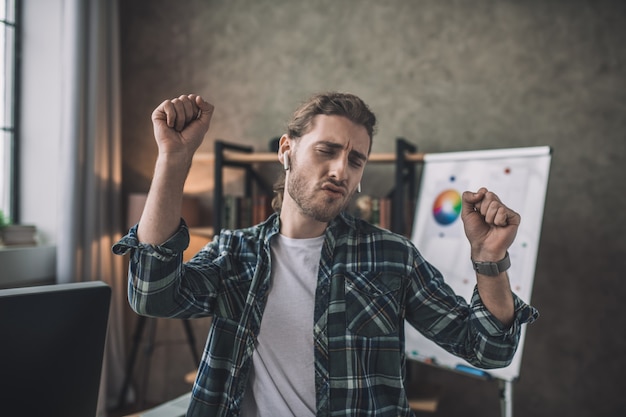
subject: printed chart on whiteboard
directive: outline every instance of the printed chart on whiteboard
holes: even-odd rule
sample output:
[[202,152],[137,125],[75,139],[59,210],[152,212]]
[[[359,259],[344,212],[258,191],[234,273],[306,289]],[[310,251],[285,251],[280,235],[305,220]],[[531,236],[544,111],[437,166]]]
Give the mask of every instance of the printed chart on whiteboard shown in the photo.
[[[512,290],[529,304],[532,291],[551,157],[551,147],[529,147],[523,148],[430,154],[425,155],[412,236],[412,240],[427,261],[437,268],[457,294],[469,301],[476,282],[475,274],[471,266],[469,244],[464,232],[461,216],[461,196],[464,191],[475,191],[483,186],[499,195],[502,202],[520,214],[522,219],[515,241],[509,250],[512,265],[509,274]],[[428,361],[446,367],[454,368],[467,363],[443,350],[407,325],[406,330],[406,350],[409,358]],[[512,364],[505,368],[489,371],[491,375],[507,380],[518,377],[526,326],[522,326],[522,341]]]

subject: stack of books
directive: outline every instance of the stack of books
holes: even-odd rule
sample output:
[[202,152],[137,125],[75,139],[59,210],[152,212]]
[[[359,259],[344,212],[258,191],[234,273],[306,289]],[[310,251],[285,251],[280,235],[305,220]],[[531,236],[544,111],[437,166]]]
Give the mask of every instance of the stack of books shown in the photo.
[[390,230],[391,226],[391,218],[392,212],[391,203],[391,199],[384,197],[385,198],[374,197],[367,195],[362,195],[357,198],[356,203],[356,208],[352,214],[376,226]]
[[36,245],[36,227],[32,225],[9,225],[0,229],[0,234],[2,243],[7,246],[14,245]]
[[223,198],[222,221],[222,227],[231,230],[253,226],[266,220],[274,211],[271,205],[272,196],[263,195],[256,195],[252,197],[246,197],[227,195]]

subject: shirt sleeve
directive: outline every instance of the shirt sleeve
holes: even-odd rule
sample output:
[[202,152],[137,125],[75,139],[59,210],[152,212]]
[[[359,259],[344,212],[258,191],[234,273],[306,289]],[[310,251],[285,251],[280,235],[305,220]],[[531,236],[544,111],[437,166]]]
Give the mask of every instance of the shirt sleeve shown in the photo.
[[188,228],[182,218],[179,227],[173,236],[161,245],[153,245],[142,243],[138,239],[137,234],[138,224],[134,225],[129,231],[127,235],[114,244],[112,248],[113,253],[117,255],[124,255],[130,252],[132,256],[136,251],[145,252],[150,255],[157,253],[161,256],[170,258],[182,253],[188,247],[190,238]]
[[519,343],[522,324],[531,323],[539,316],[538,311],[513,294],[515,310],[514,321],[510,326],[505,326],[489,312],[483,303],[475,285],[470,303],[456,294],[452,288],[446,283],[438,270],[422,259],[416,267],[414,275],[411,281],[407,306],[407,321],[421,333],[449,352],[467,361],[474,366],[487,369],[504,367],[510,364]]
[[468,360],[473,365],[485,368],[500,368],[510,364],[519,344],[522,325],[534,322],[539,316],[538,310],[524,302],[513,292],[514,306],[514,320],[510,326],[505,326],[489,312],[481,300],[477,287],[475,285],[471,301],[471,333],[475,333],[475,343]]
[[212,315],[210,299],[216,293],[214,283],[207,274],[192,268],[186,268],[183,262],[183,252],[189,245],[189,230],[182,218],[179,228],[167,241],[160,245],[153,245],[140,242],[137,236],[137,225],[131,228],[128,234],[118,241],[112,248],[113,253],[119,255],[130,254],[130,258],[128,274],[128,299],[131,306],[138,314],[155,317],[180,318],[188,318],[208,316]]
[[497,319],[492,315],[484,305],[480,297],[477,287],[475,285],[472,297],[471,304],[476,320],[476,325],[479,332],[493,336],[508,335],[513,335],[519,333],[521,324],[529,324],[533,322],[538,318],[539,314],[538,310],[523,301],[513,292],[514,306],[514,320],[511,326],[505,326]]

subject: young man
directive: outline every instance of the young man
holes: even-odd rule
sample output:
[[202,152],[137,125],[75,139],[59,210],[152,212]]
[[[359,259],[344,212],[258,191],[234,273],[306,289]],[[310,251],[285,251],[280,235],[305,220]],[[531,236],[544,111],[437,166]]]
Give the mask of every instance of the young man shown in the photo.
[[286,134],[281,137],[277,158],[285,168],[284,192],[279,192],[279,212],[257,226],[242,230],[223,230],[189,262],[183,265],[182,254],[190,239],[181,214],[182,189],[192,158],[209,126],[214,107],[198,96],[190,95],[164,101],[151,115],[159,152],[150,193],[140,222],[113,248],[116,254],[131,252],[129,300],[136,313],[153,316],[186,318],[212,316],[212,323],[187,416],[411,416],[403,381],[405,369],[404,320],[449,351],[482,368],[506,367],[515,353],[522,324],[536,319],[537,311],[512,294],[507,275],[508,249],[515,237],[521,217],[499,201],[498,197],[485,189],[463,193],[462,217],[473,261],[481,262],[471,306],[455,294],[439,274],[407,239],[358,220],[342,212],[359,186],[370,151],[376,118],[361,99],[349,94],[329,93],[314,96],[296,111]]

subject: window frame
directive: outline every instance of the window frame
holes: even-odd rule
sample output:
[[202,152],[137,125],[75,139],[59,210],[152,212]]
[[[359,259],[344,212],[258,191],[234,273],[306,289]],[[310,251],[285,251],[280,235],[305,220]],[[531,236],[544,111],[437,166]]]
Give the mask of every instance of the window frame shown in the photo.
[[[13,36],[11,40],[8,36],[4,37],[5,47],[3,61],[3,71],[10,75],[6,76],[2,88],[3,95],[0,99],[4,100],[4,124],[0,126],[0,130],[4,136],[3,140],[8,140],[10,144],[8,159],[10,166],[7,171],[8,177],[3,185],[8,187],[8,212],[3,210],[4,214],[11,219],[12,223],[20,223],[20,196],[19,192],[20,180],[20,134],[19,125],[21,73],[21,32],[22,0],[5,0],[3,16],[0,20],[5,35],[10,27],[13,31]],[[7,68],[7,62],[12,58],[12,68]],[[12,8],[12,16],[7,13]],[[12,46],[7,42],[12,41]],[[6,58],[12,53],[12,57]]]

